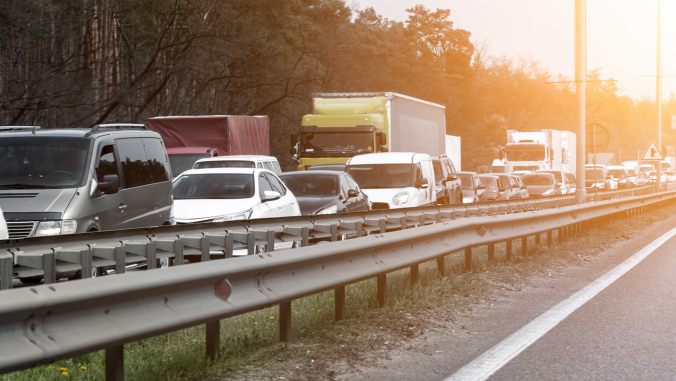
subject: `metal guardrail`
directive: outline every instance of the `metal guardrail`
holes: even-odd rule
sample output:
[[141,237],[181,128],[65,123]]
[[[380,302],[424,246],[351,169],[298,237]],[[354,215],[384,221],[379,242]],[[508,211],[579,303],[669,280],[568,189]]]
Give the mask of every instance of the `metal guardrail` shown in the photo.
[[[497,217],[489,215],[442,221],[441,217],[455,212],[441,211],[422,215],[428,220],[436,222],[413,229],[373,234],[355,239],[279,252],[267,252],[231,260],[172,267],[161,271],[134,272],[122,275],[9,290],[0,293],[0,373],[15,371],[106,348],[106,375],[109,380],[121,379],[123,372],[123,344],[200,324],[206,323],[207,356],[213,359],[220,354],[220,319],[275,305],[280,305],[280,340],[290,339],[291,300],[303,297],[335,288],[336,318],[345,317],[345,285],[377,277],[378,301],[381,306],[386,304],[386,273],[410,267],[412,281],[418,281],[418,264],[435,259],[443,276],[445,255],[464,249],[467,269],[472,267],[472,247],[488,245],[488,256],[491,261],[495,243],[521,238],[524,251],[528,236],[547,233],[547,241],[551,244],[554,231],[558,231],[558,240],[578,235],[616,215],[629,216],[676,201],[676,191],[644,196],[550,209],[535,210]],[[512,251],[508,244],[507,260]]]
[[[36,277],[38,283],[43,276],[46,284],[56,283],[58,275],[79,273],[79,278],[88,278],[105,267],[116,274],[123,274],[129,266],[147,265],[148,270],[158,267],[158,260],[170,261],[174,265],[181,265],[187,257],[197,262],[220,258],[230,258],[237,251],[251,255],[268,250],[285,243],[300,246],[306,246],[324,240],[331,241],[414,227],[471,216],[501,215],[573,205],[574,195],[561,195],[540,198],[512,200],[483,203],[398,209],[316,216],[308,216],[167,226],[44,237],[34,237],[0,242],[0,290],[12,288],[12,278],[27,278]],[[599,197],[605,199],[631,197],[651,192],[654,187],[647,186],[599,193]],[[593,196],[588,194],[587,202],[593,201]]]

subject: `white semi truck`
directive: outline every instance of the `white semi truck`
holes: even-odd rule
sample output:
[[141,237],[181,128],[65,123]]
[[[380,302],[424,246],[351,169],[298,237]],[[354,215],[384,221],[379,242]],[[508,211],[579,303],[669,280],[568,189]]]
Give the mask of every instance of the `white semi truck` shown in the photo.
[[493,161],[493,173],[509,173],[526,170],[532,171],[546,169],[563,170],[564,172],[575,173],[576,165],[576,135],[570,131],[548,130],[523,131],[507,130],[507,144],[501,152],[501,158]]

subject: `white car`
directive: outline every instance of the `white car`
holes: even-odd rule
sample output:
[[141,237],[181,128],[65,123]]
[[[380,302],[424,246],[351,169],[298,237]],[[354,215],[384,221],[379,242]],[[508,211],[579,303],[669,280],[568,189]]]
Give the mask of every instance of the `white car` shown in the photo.
[[217,156],[208,158],[204,158],[196,161],[192,168],[195,169],[222,168],[230,167],[237,168],[257,168],[269,170],[278,175],[282,173],[281,168],[276,158],[271,156],[257,155],[232,155],[228,156]]
[[293,194],[273,172],[267,170],[254,168],[216,168],[212,169],[192,169],[184,172],[173,181],[174,199],[174,215],[176,223],[220,222],[225,221],[275,217],[297,216],[301,214],[297,200]]
[[9,238],[7,225],[1,208],[0,211],[0,240],[4,240]]
[[389,152],[360,155],[350,158],[346,165],[346,170],[356,182],[372,203],[372,209],[387,209],[404,208],[428,205],[436,205],[435,181],[432,160],[429,155],[409,152]]

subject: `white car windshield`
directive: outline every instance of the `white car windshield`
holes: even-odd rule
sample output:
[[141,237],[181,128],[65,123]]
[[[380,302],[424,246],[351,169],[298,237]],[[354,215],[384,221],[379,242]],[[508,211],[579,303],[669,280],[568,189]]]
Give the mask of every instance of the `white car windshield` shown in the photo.
[[522,181],[525,186],[540,186],[553,185],[553,181],[552,177],[548,174],[527,174],[522,177]]
[[413,164],[373,164],[371,165],[352,165],[348,166],[348,172],[354,179],[358,183],[360,187],[365,189],[386,188],[396,188],[413,187],[415,178],[414,173],[415,168]]
[[254,184],[253,175],[249,174],[188,174],[180,177],[174,181],[173,186],[174,200],[194,199],[244,199],[253,197],[254,193]]

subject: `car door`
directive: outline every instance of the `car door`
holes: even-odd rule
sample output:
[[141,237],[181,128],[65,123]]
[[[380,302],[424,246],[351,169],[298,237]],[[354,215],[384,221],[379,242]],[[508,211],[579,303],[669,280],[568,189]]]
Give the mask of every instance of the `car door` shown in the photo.
[[288,190],[281,180],[275,175],[271,173],[265,173],[265,175],[268,179],[274,191],[276,191],[282,195],[279,206],[282,212],[282,216],[295,216],[300,215],[300,210],[296,199],[292,192],[288,191]]
[[[92,213],[95,221],[98,220],[98,230],[115,230],[125,228],[125,223],[127,215],[125,213],[125,193],[118,190],[118,192],[113,194],[106,194],[99,190],[93,188],[91,192],[92,196]],[[102,182],[105,175],[116,175],[121,185],[121,174],[119,170],[119,161],[115,152],[115,146],[114,141],[102,141],[97,152],[98,157],[95,162],[95,170],[96,184],[92,184],[92,187],[96,187],[98,183]]]
[[350,212],[355,211],[366,211],[371,210],[368,203],[368,199],[365,193],[363,193],[356,182],[349,174],[342,175],[347,182],[350,190],[354,190],[358,192],[358,196],[354,197],[354,210],[349,210]]
[[339,185],[340,189],[340,197],[343,204],[346,210],[338,210],[338,212],[350,212],[354,211],[356,202],[354,198],[349,196],[349,190],[350,188],[345,176],[340,175],[339,179],[340,183]]
[[282,208],[283,208],[281,199],[273,200],[263,201],[265,191],[271,191],[278,192],[272,186],[269,181],[264,172],[259,172],[257,181],[258,183],[258,188],[259,196],[261,200],[261,214],[263,218],[279,217],[283,216]]

